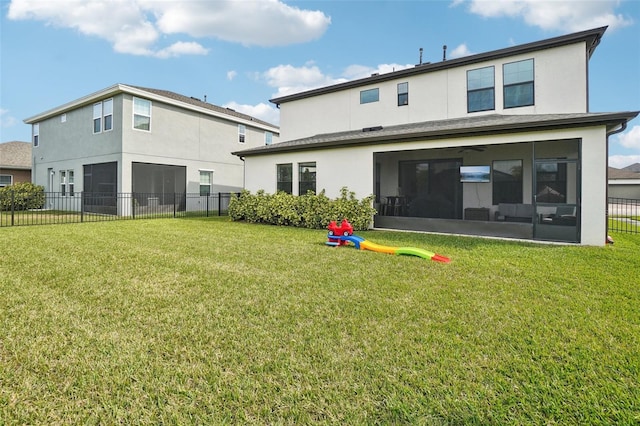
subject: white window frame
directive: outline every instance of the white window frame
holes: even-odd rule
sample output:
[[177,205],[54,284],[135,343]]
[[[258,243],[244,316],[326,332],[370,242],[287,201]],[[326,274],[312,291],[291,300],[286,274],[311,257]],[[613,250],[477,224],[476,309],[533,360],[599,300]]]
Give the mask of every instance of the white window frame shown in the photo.
[[265,134],[265,145],[271,145],[272,143],[273,137],[273,133],[268,131],[265,131],[264,136]]
[[92,122],[93,130],[93,134],[98,134],[102,132],[103,105],[102,101],[93,104],[93,118]]
[[38,147],[39,145],[39,123],[36,123],[32,125],[32,135],[33,147]]
[[[113,130],[113,98],[103,100],[103,131],[107,132]],[[107,123],[109,123],[109,127],[107,129]],[[109,121],[106,119],[109,118]]]
[[67,117],[66,113],[62,113],[60,119],[61,117],[61,123],[66,123],[67,119]]
[[[144,98],[133,97],[132,108],[132,129],[145,132],[151,132],[152,124],[152,101]],[[148,115],[140,111],[136,111],[136,101],[142,101],[148,103],[149,108]],[[148,129],[140,128],[136,127],[136,116],[144,117],[148,118]]]
[[75,181],[74,170],[71,169],[67,170],[59,170],[60,180],[60,191],[62,196],[71,196],[71,197],[75,195]]
[[242,143],[242,144],[246,143],[246,126],[242,124],[238,124],[238,143]]
[[9,183],[3,183],[0,179],[0,188],[13,185],[13,175],[0,174],[0,178],[7,177],[9,178]]
[[[207,195],[211,195],[212,191],[214,170],[210,169],[199,169],[199,173],[200,177],[199,180],[200,184],[199,188],[199,192],[201,196],[202,196],[206,195],[202,193],[202,189],[204,186],[208,186],[209,188]],[[203,182],[203,176],[208,176],[209,178],[209,183]]]

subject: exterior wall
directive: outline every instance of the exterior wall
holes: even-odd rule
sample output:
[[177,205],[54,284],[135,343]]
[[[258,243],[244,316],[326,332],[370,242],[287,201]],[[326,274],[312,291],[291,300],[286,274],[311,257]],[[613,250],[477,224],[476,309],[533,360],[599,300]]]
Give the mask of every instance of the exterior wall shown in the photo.
[[640,179],[633,180],[629,179],[624,182],[618,182],[618,180],[610,180],[609,187],[609,192],[607,196],[617,198],[623,198],[640,200]]
[[[281,140],[291,140],[326,133],[360,129],[366,127],[395,125],[416,122],[475,116],[486,114],[523,114],[580,113],[588,112],[587,91],[587,55],[584,43],[569,45],[505,58],[419,74],[371,84],[281,104]],[[534,81],[535,105],[515,108],[504,108],[502,66],[507,63],[534,58]],[[490,111],[467,113],[467,71],[485,67],[495,65],[495,109]],[[407,82],[409,87],[409,104],[404,106],[397,106],[397,84]],[[379,87],[379,101],[360,105],[360,91]]]
[[[501,159],[523,159],[523,196],[525,204],[532,199],[532,171],[533,155],[530,142],[546,142],[536,154],[536,158],[567,158],[567,145],[564,141],[582,140],[581,179],[582,196],[581,203],[581,244],[594,245],[604,245],[606,233],[605,211],[606,205],[606,136],[604,126],[594,127],[528,133],[506,134],[477,137],[454,138],[431,141],[418,141],[383,144],[371,146],[316,150],[246,157],[245,188],[253,192],[261,189],[272,194],[276,189],[276,164],[293,163],[293,193],[297,194],[298,173],[296,163],[315,161],[317,169],[316,180],[317,191],[326,190],[326,195],[333,198],[339,195],[340,188],[346,186],[360,199],[374,193],[375,154],[384,154],[380,172],[386,176],[381,179],[381,195],[397,194],[397,165],[399,160],[415,158],[416,152],[422,151],[434,158],[462,158],[464,164],[475,165]],[[491,216],[497,207],[492,205],[491,185],[463,184],[463,207],[491,206]],[[486,145],[492,149],[484,152],[460,153],[459,146]],[[568,194],[569,198],[577,199],[580,194]],[[577,154],[568,158],[578,159]]]
[[7,168],[0,168],[0,175],[7,175],[12,176],[12,184],[24,182],[31,182],[31,170],[23,170]]
[[[75,192],[81,192],[83,187],[83,165],[121,160],[122,119],[120,119],[122,111],[122,95],[104,98],[113,98],[113,130],[93,134],[93,103],[66,112],[66,121],[62,122],[60,114],[39,122],[39,145],[32,148],[33,161],[32,172],[32,179],[34,183],[44,186],[46,191],[53,192],[60,192],[59,170],[73,170],[75,179]],[[49,172],[50,168],[54,171],[53,182]]]
[[[246,124],[245,143],[238,143],[238,123],[183,109],[156,101],[152,101],[151,132],[133,129],[133,96],[126,94],[123,106],[123,151],[124,151],[122,180],[123,192],[131,192],[131,162],[138,162],[187,166],[187,192],[199,193],[199,170],[214,170],[212,192],[240,191],[243,187],[244,163],[238,157],[231,154],[232,151],[264,145],[264,130]],[[277,134],[272,141],[277,142]]]

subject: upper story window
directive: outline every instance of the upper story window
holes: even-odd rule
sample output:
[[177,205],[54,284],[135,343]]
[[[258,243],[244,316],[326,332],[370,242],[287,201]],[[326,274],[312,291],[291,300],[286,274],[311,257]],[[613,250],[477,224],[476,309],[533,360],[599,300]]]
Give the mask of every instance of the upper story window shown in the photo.
[[100,133],[102,130],[102,112],[103,110],[102,105],[103,107],[102,102],[99,102],[93,105],[93,133]]
[[66,113],[62,113],[64,114],[61,114],[60,119],[61,119],[61,123],[65,123],[67,120],[67,118]]
[[277,191],[282,191],[291,194],[292,190],[293,170],[292,163],[285,164],[277,164]]
[[103,102],[103,112],[104,116],[103,117],[104,121],[103,126],[104,131],[108,131],[112,130],[113,126],[113,99],[108,99]]
[[401,106],[408,105],[408,82],[403,82],[405,83],[399,83],[397,86],[398,106]]
[[467,71],[467,100],[468,112],[473,112],[491,110],[495,109],[495,87],[494,66],[490,66],[482,68]]
[[510,63],[503,65],[504,97],[504,108],[510,108],[534,105],[534,59],[527,60]]
[[32,138],[34,148],[39,146],[39,123],[35,123],[32,127]]
[[377,102],[379,101],[379,90],[380,89],[376,88],[374,89],[364,90],[360,92],[360,104],[364,104],[368,103]]
[[241,124],[239,124],[238,127],[238,142],[241,143],[245,143],[246,133],[246,126]]
[[113,120],[113,99],[109,99],[93,104],[93,132],[94,134],[112,130]]
[[133,97],[133,128],[139,130],[150,131],[151,119],[151,113],[152,105],[151,101],[144,99]]
[[272,132],[266,131],[265,132],[265,145],[270,145],[272,144],[272,140],[273,136]]

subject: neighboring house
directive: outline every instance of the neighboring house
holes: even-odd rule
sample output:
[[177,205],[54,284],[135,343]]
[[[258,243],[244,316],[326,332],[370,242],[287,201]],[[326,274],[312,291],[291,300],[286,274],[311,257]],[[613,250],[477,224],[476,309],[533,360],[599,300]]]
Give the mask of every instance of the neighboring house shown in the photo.
[[310,189],[337,196],[341,187],[346,186],[360,198],[374,193],[379,213],[374,219],[374,227],[573,242],[591,245],[604,245],[607,231],[607,140],[609,135],[623,130],[627,122],[637,116],[639,112],[590,113],[588,99],[588,62],[606,31],[604,27],[498,50],[411,68],[272,99],[281,111],[281,143],[234,152],[245,160],[245,188],[249,190],[285,191],[300,195]]
[[16,183],[25,182],[31,182],[31,143],[25,142],[14,141],[0,144],[0,187],[10,186]]
[[177,194],[194,193],[203,195],[211,193],[237,191],[244,187],[244,163],[230,152],[241,148],[263,146],[279,140],[279,129],[274,125],[232,110],[168,91],[120,84],[112,86],[24,120],[32,126],[33,160],[33,181],[63,197],[78,197],[79,193],[100,194],[112,197],[119,193],[135,193],[137,204],[168,204]]
[[636,164],[620,169],[609,167],[608,170],[608,184],[609,188],[608,196],[614,198],[619,198],[640,200],[640,172],[630,171],[640,166],[637,162]]

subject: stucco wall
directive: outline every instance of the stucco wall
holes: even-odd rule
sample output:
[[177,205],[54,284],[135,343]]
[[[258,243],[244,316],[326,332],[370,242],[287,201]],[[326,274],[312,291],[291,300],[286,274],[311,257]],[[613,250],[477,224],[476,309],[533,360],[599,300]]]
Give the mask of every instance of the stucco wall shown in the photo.
[[[291,140],[323,133],[360,129],[365,127],[393,125],[414,122],[474,116],[485,114],[547,114],[552,113],[587,112],[587,58],[584,44],[580,43],[506,58],[400,78],[281,104],[281,140]],[[502,64],[534,58],[534,76],[535,106],[504,109]],[[467,71],[492,65],[495,67],[495,110],[467,114]],[[397,83],[409,82],[409,105],[397,106]],[[360,105],[360,91],[379,87],[379,101]]]

